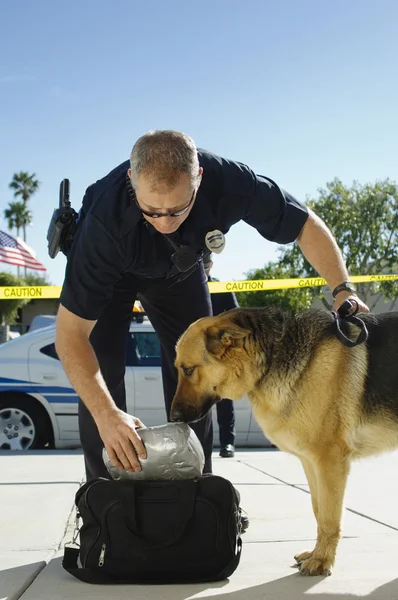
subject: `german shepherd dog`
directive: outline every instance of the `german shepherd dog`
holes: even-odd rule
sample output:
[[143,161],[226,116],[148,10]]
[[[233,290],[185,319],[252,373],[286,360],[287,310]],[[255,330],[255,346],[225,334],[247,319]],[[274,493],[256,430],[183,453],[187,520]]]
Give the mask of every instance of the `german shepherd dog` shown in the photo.
[[[280,449],[297,456],[301,461],[309,484],[313,510],[318,526],[315,550],[296,555],[295,559],[302,575],[330,575],[340,537],[344,495],[351,460],[398,448],[398,312],[379,315],[363,314],[358,316],[366,325],[369,335],[366,343],[349,348],[342,344],[336,337],[336,318],[325,310],[309,309],[295,315],[285,313],[274,307],[255,309],[238,308],[214,317],[205,317],[192,324],[179,339],[176,348],[176,366],[178,370],[178,385],[171,409],[171,418],[175,421],[191,422],[200,419],[217,402],[226,397],[235,400],[248,396],[255,417],[267,437]],[[349,337],[357,337],[357,328],[350,322],[342,326]]]

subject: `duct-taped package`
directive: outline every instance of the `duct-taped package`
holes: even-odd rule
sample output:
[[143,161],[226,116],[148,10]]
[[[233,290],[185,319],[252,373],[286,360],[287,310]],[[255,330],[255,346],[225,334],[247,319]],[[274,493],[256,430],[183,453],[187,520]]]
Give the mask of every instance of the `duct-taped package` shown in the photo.
[[103,451],[103,460],[109,473],[113,479],[136,480],[142,479],[153,480],[184,480],[199,477],[202,473],[204,465],[204,455],[202,446],[194,431],[185,423],[169,423],[164,425],[145,428],[137,430],[146,448],[147,459],[139,459],[142,469],[138,472],[129,472],[124,469],[117,469],[111,462],[104,447]]

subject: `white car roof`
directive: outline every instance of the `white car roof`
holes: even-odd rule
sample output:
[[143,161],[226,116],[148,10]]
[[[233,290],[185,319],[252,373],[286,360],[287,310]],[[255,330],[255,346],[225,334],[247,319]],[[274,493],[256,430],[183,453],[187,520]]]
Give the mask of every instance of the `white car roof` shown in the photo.
[[[17,343],[19,347],[24,344],[30,344],[40,340],[41,337],[48,337],[49,334],[53,333],[55,338],[55,323],[46,327],[42,327],[26,333],[15,339],[10,340],[5,343],[0,345],[0,354],[13,350],[16,346]],[[147,317],[144,317],[144,321],[142,323],[132,320],[130,327],[130,332],[135,331],[135,332],[140,331],[153,332],[154,330],[152,325]]]
[[29,328],[29,331],[34,331],[34,330],[46,327],[55,323],[56,317],[56,315],[35,315],[33,318]]

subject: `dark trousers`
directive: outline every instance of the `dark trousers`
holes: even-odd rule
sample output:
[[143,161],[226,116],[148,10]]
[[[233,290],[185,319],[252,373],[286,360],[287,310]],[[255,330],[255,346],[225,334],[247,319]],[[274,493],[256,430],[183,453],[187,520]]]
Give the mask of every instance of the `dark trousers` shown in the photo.
[[[167,420],[169,420],[171,405],[177,385],[177,371],[174,366],[176,341],[189,325],[197,319],[211,314],[211,305],[206,276],[202,264],[184,280],[176,283],[171,280],[139,280],[127,274],[115,287],[112,300],[105,308],[92,331],[90,339],[98,360],[103,377],[117,406],[126,411],[126,396],[124,380],[126,357],[127,338],[132,314],[132,306],[138,296],[160,340],[162,357],[162,370],[164,397]],[[79,427],[82,446],[84,453],[87,481],[100,476],[110,478],[102,459],[103,444],[94,421],[84,404],[79,399]],[[213,434],[211,412],[192,426],[202,444],[205,456],[204,473],[212,473],[211,457],[213,442]]]
[[219,428],[219,439],[221,447],[235,444],[235,417],[233,401],[229,399],[224,399],[216,404],[217,414],[217,420]]

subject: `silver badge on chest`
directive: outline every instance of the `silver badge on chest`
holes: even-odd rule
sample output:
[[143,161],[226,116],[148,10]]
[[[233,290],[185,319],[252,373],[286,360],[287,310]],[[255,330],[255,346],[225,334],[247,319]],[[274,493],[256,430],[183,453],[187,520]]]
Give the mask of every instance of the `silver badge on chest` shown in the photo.
[[222,252],[226,244],[226,240],[224,234],[219,230],[214,230],[207,233],[205,237],[205,242],[206,246],[210,251],[218,254]]

